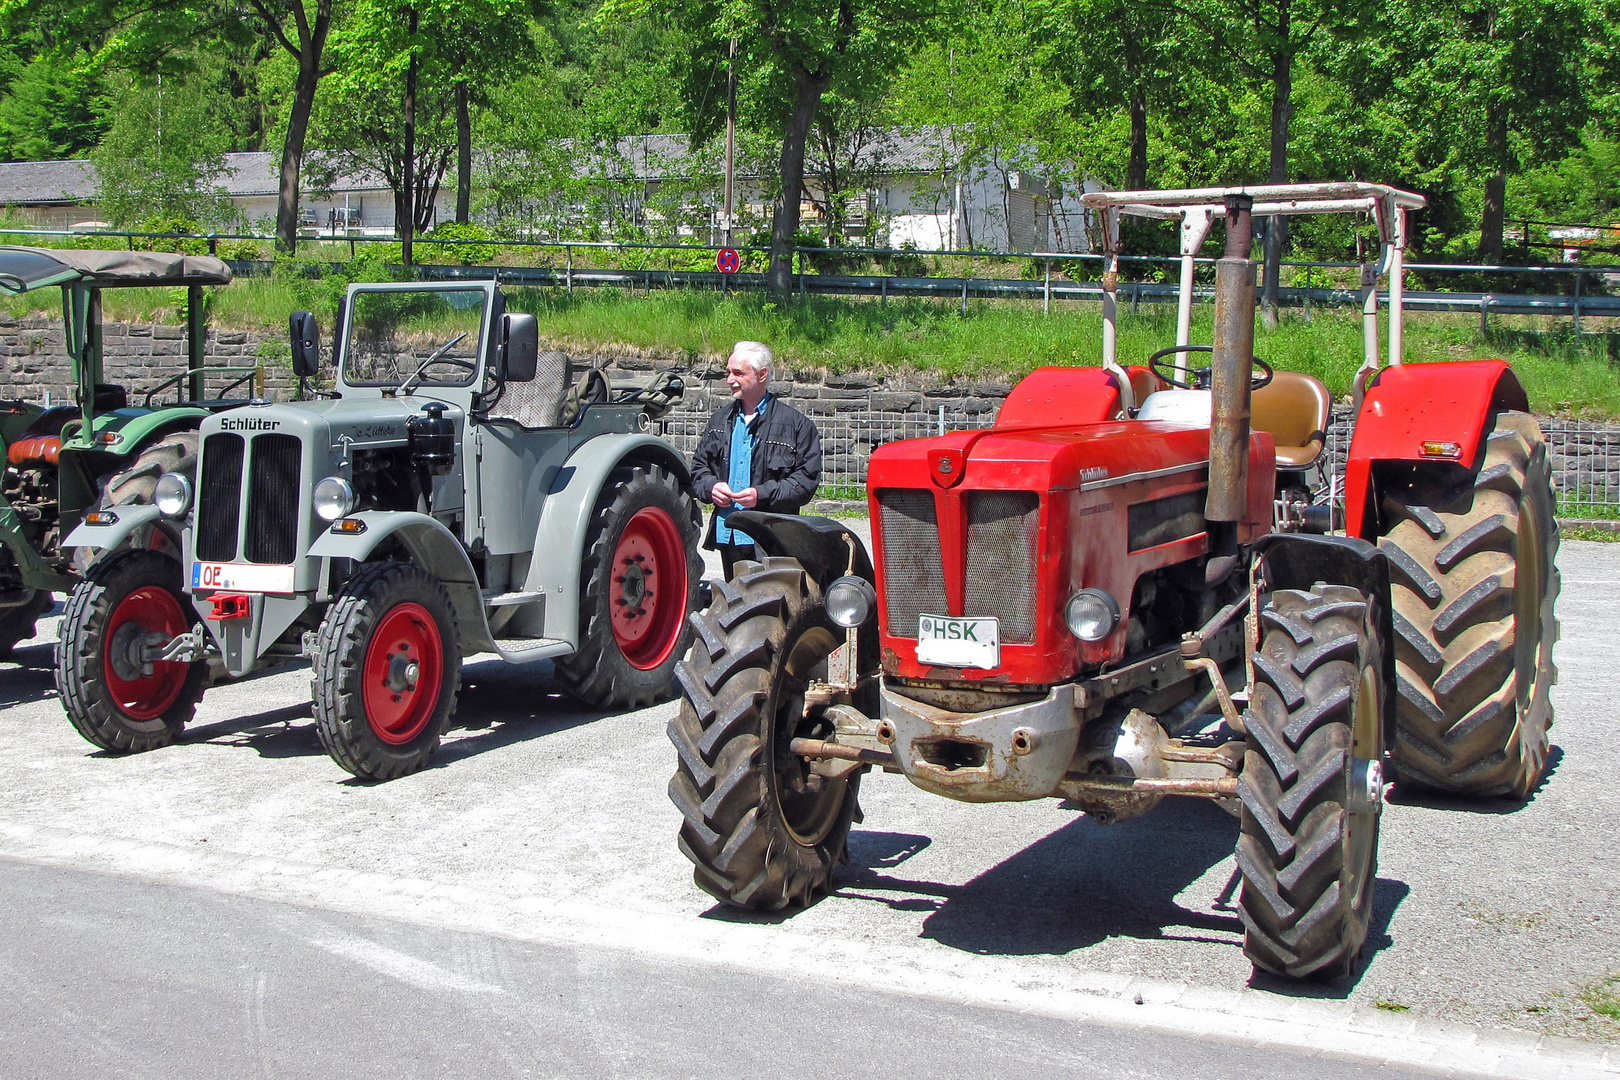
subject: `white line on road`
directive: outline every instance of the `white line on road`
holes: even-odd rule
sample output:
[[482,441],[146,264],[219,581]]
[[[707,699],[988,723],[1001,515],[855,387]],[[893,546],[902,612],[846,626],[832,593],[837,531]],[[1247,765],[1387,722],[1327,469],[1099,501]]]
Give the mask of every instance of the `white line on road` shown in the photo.
[[[1313,1056],[1320,1055],[1461,1075],[1530,1078],[1620,1077],[1620,1056],[1602,1047],[1520,1031],[1497,1031],[1385,1013],[1347,1002],[1314,1000],[1253,991],[1218,990],[1094,971],[1033,973],[1010,959],[958,953],[944,955],[799,931],[790,927],[619,910],[535,896],[505,895],[422,880],[86,834],[0,819],[0,857],[89,870],[443,928],[581,948],[613,948],[672,963],[719,965],[771,977],[794,977],[1172,1035],[1204,1037]],[[316,944],[397,978],[433,989],[490,993],[495,988],[361,939],[334,938]]]
[[473,994],[503,994],[504,988],[468,978],[429,962],[361,937],[328,932],[310,939],[310,943],[335,955],[412,986],[428,991]]

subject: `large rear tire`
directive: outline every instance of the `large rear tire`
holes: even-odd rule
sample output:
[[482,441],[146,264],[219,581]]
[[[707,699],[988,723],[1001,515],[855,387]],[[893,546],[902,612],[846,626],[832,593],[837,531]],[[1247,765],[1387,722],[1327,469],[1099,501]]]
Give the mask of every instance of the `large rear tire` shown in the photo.
[[56,681],[67,716],[82,736],[102,749],[118,753],[142,752],[169,744],[192,718],[205,686],[207,662],[154,661],[142,664],[140,656],[144,634],[178,636],[199,621],[182,589],[180,564],[157,551],[123,549],[107,554],[92,565],[70,594],[59,627]]
[[693,634],[687,618],[694,608],[703,566],[697,550],[699,513],[695,503],[672,474],[657,465],[634,465],[614,470],[600,497],[584,549],[581,577],[580,646],[577,652],[556,662],[556,673],[569,692],[584,703],[599,708],[638,709],[674,696],[674,667],[690,646]]
[[1550,690],[1557,677],[1551,653],[1559,631],[1553,607],[1561,584],[1556,563],[1558,534],[1546,444],[1533,416],[1502,411],[1487,429],[1483,462],[1477,475],[1459,491],[1422,483],[1386,491],[1383,506],[1387,528],[1379,544],[1390,559],[1399,698],[1394,767],[1400,784],[1473,796],[1528,797],[1544,774],[1552,715]]
[[1236,853],[1243,880],[1240,903],[1245,929],[1245,953],[1257,968],[1291,978],[1342,979],[1352,974],[1366,938],[1374,888],[1382,785],[1380,766],[1383,668],[1371,603],[1355,588],[1318,583],[1310,590],[1278,590],[1261,605],[1262,642],[1254,657],[1255,681],[1247,719],[1247,747],[1240,781],[1241,831]]
[[461,673],[461,657],[456,620],[449,595],[437,579],[411,564],[389,562],[367,565],[351,576],[319,627],[311,687],[317,733],[333,761],[352,774],[366,780],[389,780],[418,771],[428,763],[455,708]]
[[815,715],[804,717],[804,690],[843,638],[843,631],[829,620],[817,589],[796,559],[774,557],[737,563],[731,580],[717,585],[711,606],[694,617],[700,637],[676,672],[685,697],[668,730],[677,751],[677,768],[668,792],[684,817],[679,836],[680,849],[694,863],[696,884],[726,904],[765,911],[807,905],[827,892],[833,866],[846,860],[848,832],[857,815],[859,771],[834,780],[816,774],[788,747],[794,737],[826,737],[833,725]]

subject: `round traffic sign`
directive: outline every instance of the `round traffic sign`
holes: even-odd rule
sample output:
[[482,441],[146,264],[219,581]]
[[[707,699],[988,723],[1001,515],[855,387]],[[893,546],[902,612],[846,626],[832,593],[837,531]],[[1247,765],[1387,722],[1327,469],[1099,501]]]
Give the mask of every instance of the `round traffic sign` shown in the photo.
[[726,274],[736,273],[740,265],[740,256],[736,249],[730,248],[723,248],[718,252],[716,261],[719,272]]

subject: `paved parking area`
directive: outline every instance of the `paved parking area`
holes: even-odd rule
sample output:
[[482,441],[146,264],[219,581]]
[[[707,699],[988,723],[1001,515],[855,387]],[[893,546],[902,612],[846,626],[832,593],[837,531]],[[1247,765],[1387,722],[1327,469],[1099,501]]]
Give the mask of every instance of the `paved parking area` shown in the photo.
[[[596,918],[634,924],[655,936],[727,941],[733,930],[760,957],[844,957],[839,963],[1000,979],[1038,994],[1042,987],[1120,986],[1126,977],[1211,992],[1241,992],[1283,1007],[1301,995],[1491,1027],[1591,1031],[1568,1002],[1583,985],[1620,969],[1620,797],[1606,749],[1620,695],[1609,643],[1620,607],[1620,545],[1565,542],[1560,667],[1550,775],[1525,805],[1395,801],[1384,818],[1376,914],[1365,973],[1349,989],[1300,992],[1250,975],[1233,904],[1235,822],[1212,804],[1169,801],[1143,818],[1105,827],[1050,802],[969,807],[913,790],[901,777],[873,774],[861,790],[866,817],[852,837],[851,863],[835,878],[836,893],[807,911],[783,920],[740,919],[714,905],[691,884],[689,866],[675,846],[678,815],[664,794],[674,757],[664,732],[674,703],[624,715],[584,713],[553,686],[545,666],[511,670],[494,660],[470,663],[457,719],[436,761],[423,773],[382,785],[357,784],[321,751],[310,717],[307,669],[280,670],[209,690],[197,719],[177,746],[123,759],[92,751],[61,714],[50,671],[54,622],[0,668],[0,854],[156,875],[214,874],[220,887],[251,877],[259,895],[275,895],[270,867],[299,866],[309,870],[289,897],[360,895],[369,879],[424,883],[486,900],[511,930],[525,918]],[[398,914],[409,916],[408,888],[394,888]],[[484,900],[463,907],[472,925]]]

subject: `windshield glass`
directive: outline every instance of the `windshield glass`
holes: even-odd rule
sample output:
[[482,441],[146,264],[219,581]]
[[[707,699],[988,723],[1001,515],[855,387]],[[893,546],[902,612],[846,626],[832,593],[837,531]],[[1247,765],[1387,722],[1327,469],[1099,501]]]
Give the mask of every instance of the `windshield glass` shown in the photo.
[[421,375],[411,381],[413,386],[466,386],[472,381],[481,351],[486,293],[481,289],[425,291],[361,291],[353,294],[344,376],[348,384],[397,386],[421,367]]

